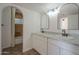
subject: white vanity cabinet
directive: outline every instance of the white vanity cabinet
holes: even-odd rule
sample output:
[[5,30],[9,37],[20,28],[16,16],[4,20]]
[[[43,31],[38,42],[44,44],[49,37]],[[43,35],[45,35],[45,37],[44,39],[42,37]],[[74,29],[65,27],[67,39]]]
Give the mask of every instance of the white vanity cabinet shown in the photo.
[[64,41],[59,42],[61,43],[60,48],[61,46],[60,52],[61,50],[61,55],[77,55],[78,54],[79,56],[79,48],[78,44],[68,43],[70,42]]
[[[55,39],[51,38],[53,39],[48,39],[48,55],[74,55],[79,54],[79,47],[73,44],[66,42],[68,41],[63,41],[59,39]],[[64,39],[63,38],[63,40],[64,40]]]
[[43,55],[47,55],[47,38],[39,35],[33,35],[33,48],[38,52]]
[[62,48],[61,47],[60,52],[61,50],[60,55],[74,55],[74,53],[72,53],[72,51]]
[[[71,41],[68,41],[72,39],[68,39],[68,38],[67,39],[66,38],[65,39],[63,38],[62,40],[61,37],[60,38],[59,37],[53,38],[53,37],[52,38],[47,37],[40,34],[40,35],[37,35],[37,34],[32,36],[32,43],[33,43],[32,45],[33,45],[33,47],[37,52],[39,52],[40,54],[42,54],[42,55],[79,55],[79,44],[76,44],[76,42],[75,43],[72,43]],[[77,43],[78,43],[78,40]],[[58,38],[56,39],[56,38]],[[73,40],[73,39],[72,40]]]
[[48,55],[59,55],[60,53],[60,47],[55,44],[57,43],[56,40],[50,39],[48,39]]

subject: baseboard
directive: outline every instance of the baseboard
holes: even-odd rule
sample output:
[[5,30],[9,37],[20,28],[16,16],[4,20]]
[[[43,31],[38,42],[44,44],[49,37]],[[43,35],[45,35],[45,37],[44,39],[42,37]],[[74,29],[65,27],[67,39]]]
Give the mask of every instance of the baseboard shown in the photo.
[[3,49],[2,50],[6,48],[12,47],[10,46],[5,46],[1,48]]
[[0,55],[2,55],[2,52],[0,50]]
[[36,49],[32,48],[32,49],[38,53],[40,55],[41,55]]
[[23,50],[23,53],[30,50],[31,49],[33,48],[29,48],[25,50]]

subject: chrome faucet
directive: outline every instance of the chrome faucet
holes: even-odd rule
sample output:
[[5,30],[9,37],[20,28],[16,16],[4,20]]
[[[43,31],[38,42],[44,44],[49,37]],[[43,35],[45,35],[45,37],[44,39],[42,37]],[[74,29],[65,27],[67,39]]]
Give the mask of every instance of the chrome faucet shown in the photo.
[[41,32],[44,33],[43,27],[42,29],[41,27]]
[[66,36],[67,38],[68,34],[68,32],[67,34],[65,29],[62,29],[62,36]]

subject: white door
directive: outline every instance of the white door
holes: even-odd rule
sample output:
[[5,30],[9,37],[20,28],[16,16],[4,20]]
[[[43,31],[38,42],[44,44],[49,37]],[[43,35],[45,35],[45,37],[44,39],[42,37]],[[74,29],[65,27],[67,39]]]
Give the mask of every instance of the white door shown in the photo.
[[2,25],[1,29],[2,29],[1,33],[2,39],[2,48],[5,48],[10,47],[11,43],[11,9],[12,8],[8,7],[4,9],[2,13]]
[[2,32],[1,30],[2,34],[2,48],[13,47],[14,46],[14,42],[15,42],[14,38],[15,30],[14,32],[15,25],[14,27],[15,23],[14,25],[15,15],[15,8],[13,7],[8,7],[4,9],[2,13]]

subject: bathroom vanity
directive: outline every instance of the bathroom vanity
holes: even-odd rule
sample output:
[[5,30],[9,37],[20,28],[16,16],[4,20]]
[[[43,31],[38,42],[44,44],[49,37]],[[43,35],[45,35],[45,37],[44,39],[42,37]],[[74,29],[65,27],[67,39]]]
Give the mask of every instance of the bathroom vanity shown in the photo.
[[38,52],[43,55],[75,55],[79,54],[79,40],[74,38],[75,37],[70,36],[66,37],[61,36],[63,35],[57,34],[53,34],[39,33],[33,33],[32,36],[32,48],[36,50]]
[[[75,55],[79,54],[79,38],[73,37],[75,36],[69,35],[70,34],[66,31],[73,30],[71,31],[78,30],[79,30],[79,8],[77,4],[69,3],[67,4],[65,4],[59,7],[54,10],[55,9],[51,9],[52,12],[56,12],[58,9],[59,11],[57,15],[57,30],[61,30],[63,32],[59,33],[56,33],[58,32],[54,33],[50,34],[51,33],[45,33],[44,30],[48,30],[49,28],[49,21],[47,21],[51,18],[48,17],[47,19],[47,15],[45,16],[46,15],[42,15],[41,23],[39,24],[41,24],[41,28],[40,28],[42,33],[33,33],[32,36],[32,48],[33,48],[41,54],[44,55]],[[51,24],[50,26],[52,26]],[[49,11],[50,13],[50,10]]]

